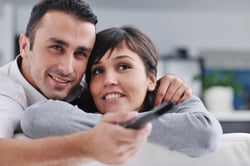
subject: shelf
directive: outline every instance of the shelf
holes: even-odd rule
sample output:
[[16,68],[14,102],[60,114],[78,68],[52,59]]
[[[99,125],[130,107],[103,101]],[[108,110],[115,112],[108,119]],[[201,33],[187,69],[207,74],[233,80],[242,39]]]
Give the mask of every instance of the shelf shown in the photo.
[[220,121],[238,121],[236,122],[242,121],[240,122],[245,121],[249,121],[250,123],[250,110],[234,110],[236,111],[231,111],[217,112],[211,111],[212,114]]
[[250,110],[237,110],[233,111],[215,112],[210,111],[219,121],[222,127],[223,133],[250,133]]

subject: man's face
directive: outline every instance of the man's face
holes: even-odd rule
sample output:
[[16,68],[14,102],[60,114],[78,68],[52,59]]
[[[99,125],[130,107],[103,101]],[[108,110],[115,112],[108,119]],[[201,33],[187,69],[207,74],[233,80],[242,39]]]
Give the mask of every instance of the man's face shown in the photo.
[[57,11],[51,11],[45,14],[36,32],[32,50],[29,49],[30,41],[25,35],[21,36],[20,41],[21,54],[23,58],[22,68],[22,72],[25,78],[37,89],[49,98],[63,100],[75,86],[79,84],[85,71],[87,63],[95,41],[95,26],[88,22],[79,21],[74,17],[65,13]]

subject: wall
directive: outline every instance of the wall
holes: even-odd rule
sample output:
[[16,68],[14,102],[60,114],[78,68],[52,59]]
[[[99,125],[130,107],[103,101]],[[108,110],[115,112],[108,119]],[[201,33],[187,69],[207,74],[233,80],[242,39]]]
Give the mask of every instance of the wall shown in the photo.
[[[108,2],[105,2],[106,6],[102,5],[94,5],[94,1],[89,1],[93,3],[92,7],[100,19],[97,28],[98,31],[108,27],[119,26],[126,24],[134,24],[144,31],[155,43],[161,55],[167,54],[173,51],[177,47],[187,47],[193,57],[201,54],[211,58],[213,53],[217,58],[219,54],[225,55],[220,61],[216,60],[220,65],[227,60],[237,59],[243,59],[236,56],[243,53],[243,56],[250,57],[250,14],[249,5],[245,5],[243,4],[237,7],[237,10],[231,6],[231,8],[224,8],[223,4],[218,5],[213,1],[211,7],[204,10],[197,5],[194,11],[186,8],[176,10],[162,7],[156,8],[145,8],[137,6],[132,8],[128,7],[117,7],[113,8],[109,6]],[[19,3],[14,14],[16,21],[14,27],[16,29],[15,33],[18,34],[25,31],[26,25],[28,21],[30,11],[32,7],[32,4],[24,3],[25,4]],[[248,60],[242,61],[243,66],[249,66],[249,57]],[[217,10],[209,10],[216,6]],[[233,58],[228,56],[234,54]],[[1,26],[1,28],[6,28],[5,26]],[[236,61],[232,61],[234,65]],[[249,68],[247,70],[248,73]]]
[[[245,50],[250,50],[250,12],[244,11],[245,12],[236,11],[232,12],[228,11],[220,12],[218,11],[214,12],[204,11],[206,12],[198,11],[193,12],[191,11],[174,11],[154,10],[148,11],[150,10],[120,9],[114,9],[93,7],[99,18],[99,22],[97,26],[97,31],[112,26],[118,26],[126,24],[133,24],[139,27],[153,39],[157,46],[161,54],[166,53],[178,46],[186,46],[191,49],[191,52],[195,54],[200,50],[210,48]],[[31,6],[20,6],[17,10],[17,26],[18,32],[24,32]]]
[[1,26],[0,34],[1,38],[0,43],[0,65],[4,64],[10,61],[14,56],[14,35],[15,31],[14,18],[14,8],[13,4],[9,3],[6,2],[6,3],[1,4],[0,20],[0,28]]

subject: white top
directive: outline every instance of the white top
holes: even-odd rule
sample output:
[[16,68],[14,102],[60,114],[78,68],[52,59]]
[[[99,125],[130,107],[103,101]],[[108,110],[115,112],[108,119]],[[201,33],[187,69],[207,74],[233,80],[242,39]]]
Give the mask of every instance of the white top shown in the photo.
[[0,137],[13,137],[14,133],[19,131],[19,124],[25,108],[33,104],[38,101],[42,100],[46,100],[46,98],[34,88],[25,80],[20,71],[17,64],[20,64],[22,59],[19,55],[15,60],[1,67],[0,68],[0,105]]

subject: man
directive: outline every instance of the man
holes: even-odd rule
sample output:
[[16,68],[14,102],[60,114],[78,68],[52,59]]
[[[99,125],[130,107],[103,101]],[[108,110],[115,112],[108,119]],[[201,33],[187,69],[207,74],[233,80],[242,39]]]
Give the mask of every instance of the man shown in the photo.
[[[137,115],[136,113],[113,113],[105,115],[101,121],[92,129],[88,131],[60,137],[55,137],[33,140],[21,140],[11,139],[15,132],[19,132],[19,123],[25,108],[40,100],[55,99],[71,102],[81,91],[80,82],[85,72],[86,66],[95,41],[95,26],[97,19],[88,4],[79,0],[43,0],[34,6],[25,34],[21,34],[19,39],[20,53],[16,60],[0,68],[0,76],[1,80],[0,87],[0,138],[0,159],[1,165],[72,165],[81,162],[88,162],[94,160],[109,164],[118,164],[123,163],[133,156],[146,140],[151,130],[150,124],[139,130],[126,129],[115,124],[127,121],[134,119]],[[161,85],[156,102],[157,105],[163,100],[171,100],[179,103],[189,97],[191,92],[190,88],[177,78],[172,76],[165,76],[161,81]]]

